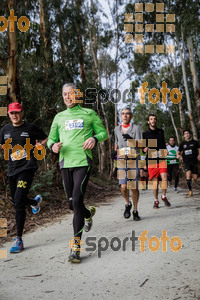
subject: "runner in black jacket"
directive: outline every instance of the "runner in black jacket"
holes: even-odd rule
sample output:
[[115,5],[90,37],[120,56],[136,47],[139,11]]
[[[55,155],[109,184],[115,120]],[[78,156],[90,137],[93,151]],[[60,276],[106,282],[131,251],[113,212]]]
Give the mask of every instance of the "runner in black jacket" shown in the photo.
[[185,129],[183,133],[184,137],[184,141],[180,144],[177,154],[177,158],[181,160],[183,160],[186,173],[186,178],[189,191],[189,196],[192,196],[192,192],[191,179],[193,178],[194,181],[196,181],[198,176],[198,159],[200,162],[200,148],[199,144],[196,140],[192,139],[192,137],[191,133],[189,129]]
[[[38,146],[37,140],[41,140],[41,144],[45,144],[47,140],[47,137],[45,133],[33,123],[27,123],[22,120],[24,113],[21,104],[16,102],[9,105],[8,113],[12,124],[7,124],[1,129],[0,136],[0,145],[4,150],[4,156],[7,161],[8,159],[8,172],[7,172],[11,196],[16,210],[16,217],[17,235],[15,239],[13,247],[12,246],[9,253],[14,253],[21,252],[24,248],[22,238],[23,231],[26,215],[26,206],[31,204],[33,214],[37,214],[39,211],[42,199],[41,195],[38,195],[32,200],[27,197],[31,186],[35,171],[37,170],[37,159],[33,150],[34,149],[25,149],[28,138],[33,148],[37,144]],[[30,150],[30,157],[28,157],[29,153]]]

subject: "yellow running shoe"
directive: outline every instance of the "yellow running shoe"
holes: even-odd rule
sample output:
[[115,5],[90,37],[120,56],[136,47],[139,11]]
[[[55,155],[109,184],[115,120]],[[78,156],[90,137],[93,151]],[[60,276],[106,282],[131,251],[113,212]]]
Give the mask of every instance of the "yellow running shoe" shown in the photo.
[[189,197],[192,197],[193,195],[192,189],[190,192],[189,190]]
[[85,217],[85,223],[84,228],[85,232],[89,232],[92,226],[93,221],[92,218],[95,214],[96,212],[96,208],[94,206],[90,206],[88,210],[90,211],[91,215],[87,220]]

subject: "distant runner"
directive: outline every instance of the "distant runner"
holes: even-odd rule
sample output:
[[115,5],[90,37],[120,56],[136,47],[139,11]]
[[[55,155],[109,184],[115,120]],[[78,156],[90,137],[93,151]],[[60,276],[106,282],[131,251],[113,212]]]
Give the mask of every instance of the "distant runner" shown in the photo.
[[97,210],[92,206],[87,209],[84,204],[83,199],[89,178],[92,165],[92,150],[96,144],[107,139],[108,135],[97,113],[91,109],[81,107],[79,104],[74,103],[73,97],[75,86],[72,82],[63,86],[62,95],[67,109],[57,114],[53,121],[48,139],[48,146],[52,152],[59,153],[59,161],[64,187],[69,203],[70,207],[74,212],[73,224],[74,232],[74,246],[71,250],[68,262],[80,263],[80,241],[83,229],[87,232],[91,229],[92,223],[92,218]]
[[187,129],[183,131],[184,140],[180,145],[177,154],[177,158],[181,160],[183,160],[186,174],[186,178],[189,191],[189,195],[191,198],[192,194],[192,190],[191,179],[193,178],[194,181],[196,181],[198,176],[198,161],[200,161],[200,147],[198,142],[192,138],[192,137],[191,133],[189,129]]
[[[18,149],[14,154],[12,150],[16,145],[20,145],[24,148],[26,144],[26,140],[30,138],[30,144],[34,146],[41,144],[45,145],[47,141],[47,137],[45,133],[33,123],[27,123],[23,121],[24,112],[21,104],[16,102],[10,104],[8,110],[8,114],[12,124],[7,124],[1,129],[0,136],[0,140],[1,148],[5,149],[5,144],[8,139],[12,139],[10,143],[13,147],[9,151],[8,171],[7,172],[11,196],[16,210],[16,217],[17,235],[14,241],[13,248],[12,246],[9,253],[16,253],[21,252],[24,248],[22,237],[26,216],[26,206],[31,204],[33,214],[37,214],[40,209],[40,204],[42,200],[42,196],[38,195],[32,200],[27,197],[33,180],[34,174],[37,169],[37,160],[34,156],[33,150],[30,150],[30,158],[29,160],[25,149],[22,154]],[[40,143],[36,142],[40,139]]]
[[[149,179],[151,180],[152,179],[155,183],[156,181],[156,188],[153,189],[154,199],[155,197],[153,208],[157,209],[159,208],[158,193],[158,187],[159,177],[161,177],[162,182],[163,182],[167,185],[167,167],[165,166],[165,162],[158,162],[160,161],[159,154],[159,150],[166,149],[166,146],[164,136],[164,132],[163,130],[156,127],[157,121],[157,116],[153,114],[150,114],[148,118],[149,130],[143,133],[143,139],[146,139],[146,146],[143,150],[144,153],[147,153]],[[161,198],[165,205],[169,207],[171,206],[170,202],[167,200],[166,193],[166,188],[163,188]],[[149,151],[149,150],[154,149],[155,149],[157,154],[156,153],[156,158],[150,158]],[[149,146],[151,139],[153,143],[156,139],[157,146]],[[151,165],[151,161],[154,161],[157,160],[157,163]]]
[[175,181],[174,186],[174,191],[178,192],[177,187],[178,187],[179,179],[179,160],[178,160],[176,155],[179,148],[176,144],[175,146],[175,138],[170,136],[169,143],[166,148],[167,148],[168,153],[167,156],[167,160],[168,178],[168,186],[171,187],[172,185],[172,176],[174,172]]
[[[127,146],[127,140],[130,139],[136,139],[134,140],[142,139],[142,132],[140,126],[136,125],[130,122],[133,116],[133,115],[130,109],[131,108],[126,107],[122,109],[121,113],[121,117],[122,123],[116,127],[114,131],[115,133],[115,151],[117,151],[117,149],[126,148]],[[124,218],[130,218],[131,214],[130,212],[132,207],[132,203],[129,199],[129,189],[127,188],[128,176],[128,167],[125,167],[127,168],[121,170],[125,170],[125,174],[126,174],[124,179],[119,179],[119,184],[121,185],[121,189],[122,197],[123,195],[125,201],[125,205]],[[140,175],[140,170],[136,165],[136,186],[137,188],[133,189],[131,189],[131,194],[134,208],[133,213],[133,220],[137,221],[141,220],[140,219],[137,208],[139,197],[139,192],[138,187],[137,186]],[[140,150],[137,148],[135,148],[138,156],[136,160],[137,160],[137,164],[140,156]],[[127,160],[126,163],[127,165]]]

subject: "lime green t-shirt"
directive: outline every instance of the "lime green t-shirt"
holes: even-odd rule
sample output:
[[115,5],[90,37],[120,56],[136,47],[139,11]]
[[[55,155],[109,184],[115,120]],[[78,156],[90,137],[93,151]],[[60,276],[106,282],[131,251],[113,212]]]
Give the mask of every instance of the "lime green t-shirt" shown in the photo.
[[106,130],[103,125],[101,120],[96,112],[91,109],[83,108],[79,105],[72,108],[68,108],[64,111],[57,114],[54,119],[52,124],[48,138],[47,146],[50,147],[53,143],[62,142],[63,144],[60,150],[59,155],[59,160],[60,168],[69,168],[74,167],[87,166],[92,164],[92,153],[91,149],[83,150],[83,143],[89,138],[93,136],[97,138],[99,143],[100,142],[107,139],[108,135]]

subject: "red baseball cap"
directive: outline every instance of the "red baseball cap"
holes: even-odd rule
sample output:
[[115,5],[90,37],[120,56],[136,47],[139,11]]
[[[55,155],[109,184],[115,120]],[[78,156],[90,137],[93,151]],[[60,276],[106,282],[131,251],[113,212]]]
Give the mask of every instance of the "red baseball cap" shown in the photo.
[[8,114],[10,112],[16,111],[19,112],[23,110],[22,105],[20,103],[16,102],[9,104],[8,110]]

